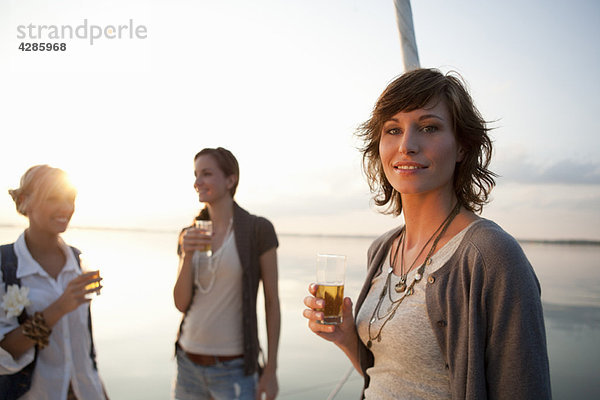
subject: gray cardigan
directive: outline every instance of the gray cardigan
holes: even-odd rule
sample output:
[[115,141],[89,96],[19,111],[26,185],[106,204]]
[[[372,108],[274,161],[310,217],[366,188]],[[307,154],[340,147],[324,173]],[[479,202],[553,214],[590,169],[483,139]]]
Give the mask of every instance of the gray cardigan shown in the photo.
[[[452,399],[482,400],[487,399],[551,399],[551,392],[545,332],[539,282],[528,260],[517,241],[492,221],[483,220],[473,226],[466,234],[456,251],[446,263],[431,275],[425,271],[426,285],[426,304],[429,318],[448,370]],[[369,290],[372,278],[381,271],[381,266],[392,243],[403,227],[399,227],[386,233],[374,241],[368,252],[368,275],[356,304],[356,316]],[[364,389],[369,385],[369,378],[365,371],[374,364],[372,353],[359,340],[359,358],[365,382]]]

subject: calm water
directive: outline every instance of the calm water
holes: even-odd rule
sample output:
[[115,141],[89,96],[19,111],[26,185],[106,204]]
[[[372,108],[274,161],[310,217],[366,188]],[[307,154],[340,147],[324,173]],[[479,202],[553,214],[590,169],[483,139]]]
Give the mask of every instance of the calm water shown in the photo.
[[[82,249],[90,261],[97,263],[104,278],[103,294],[93,301],[94,329],[100,372],[112,399],[169,399],[174,374],[173,343],[181,316],[173,305],[172,292],[178,261],[175,253],[176,233],[157,233],[71,229],[64,237],[69,243]],[[533,265],[541,283],[548,340],[554,399],[581,399],[600,398],[600,382],[598,375],[600,356],[600,246],[523,244],[524,249]],[[350,368],[350,364],[340,350],[312,334],[301,314],[307,286],[314,278],[314,263],[316,252],[347,254],[348,272],[346,295],[356,298],[364,277],[366,251],[372,239],[280,236],[279,260],[280,292],[282,307],[282,332],[279,356],[280,400],[326,399],[331,390]],[[362,385],[361,378],[353,371],[336,399],[357,399]],[[21,231],[15,228],[0,228],[0,243],[13,242]],[[263,325],[262,342],[266,345]]]

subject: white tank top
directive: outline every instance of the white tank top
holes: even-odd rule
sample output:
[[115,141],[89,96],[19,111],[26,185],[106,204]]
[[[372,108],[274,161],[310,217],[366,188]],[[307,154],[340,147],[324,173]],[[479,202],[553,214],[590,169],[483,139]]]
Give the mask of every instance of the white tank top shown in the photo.
[[[184,319],[179,344],[184,351],[197,354],[226,356],[243,354],[242,301],[242,268],[237,249],[233,229],[225,239],[222,246],[212,254],[212,260],[216,267],[214,284],[208,293],[203,293],[196,288],[192,303]],[[205,265],[199,269],[198,276],[204,288],[208,287],[209,278],[206,274],[207,269]]]

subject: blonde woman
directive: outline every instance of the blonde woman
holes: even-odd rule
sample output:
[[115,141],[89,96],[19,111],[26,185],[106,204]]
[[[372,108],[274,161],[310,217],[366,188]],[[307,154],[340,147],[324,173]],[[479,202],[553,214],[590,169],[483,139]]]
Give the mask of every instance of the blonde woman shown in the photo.
[[[3,301],[0,312],[0,397],[8,399],[39,399],[60,400],[69,399],[90,400],[106,398],[96,366],[95,353],[92,337],[88,294],[101,288],[86,290],[86,285],[102,280],[93,276],[93,272],[82,274],[79,262],[79,251],[67,245],[60,236],[67,228],[74,211],[76,190],[69,182],[64,171],[44,165],[37,165],[29,169],[21,179],[20,187],[9,191],[16,205],[17,212],[28,218],[30,226],[11,244],[2,246],[0,297]],[[23,309],[15,310],[7,306],[14,303],[8,298],[15,295],[15,289],[20,290]]]

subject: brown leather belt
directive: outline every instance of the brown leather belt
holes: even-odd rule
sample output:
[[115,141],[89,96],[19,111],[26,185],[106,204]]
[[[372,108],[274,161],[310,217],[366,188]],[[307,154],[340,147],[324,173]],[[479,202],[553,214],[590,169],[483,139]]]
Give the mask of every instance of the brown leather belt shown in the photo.
[[243,357],[243,354],[239,355],[230,356],[226,356],[206,355],[190,353],[186,352],[187,357],[193,362],[198,365],[203,366],[211,366],[216,364],[219,362],[224,362],[229,361]]

